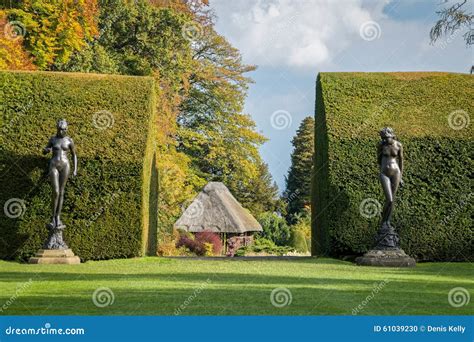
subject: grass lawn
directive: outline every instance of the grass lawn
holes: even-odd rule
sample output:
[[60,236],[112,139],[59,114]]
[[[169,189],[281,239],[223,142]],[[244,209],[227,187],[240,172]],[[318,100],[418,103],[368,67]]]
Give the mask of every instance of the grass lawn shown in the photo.
[[[0,261],[0,315],[64,315],[68,314],[107,315],[331,315],[351,315],[360,304],[357,314],[366,315],[468,315],[473,313],[473,302],[456,309],[448,303],[448,293],[452,288],[461,287],[472,293],[474,289],[474,266],[469,263],[422,263],[411,269],[360,267],[348,262],[323,258],[296,258],[289,260],[254,260],[137,258],[131,259],[89,262],[79,265],[31,265]],[[93,292],[99,288],[110,288],[114,298],[112,305],[97,307],[93,302]],[[281,307],[272,306],[271,293],[276,288],[286,288],[292,296],[291,304]],[[96,296],[99,305],[105,297]],[[283,298],[276,295],[276,301]]]

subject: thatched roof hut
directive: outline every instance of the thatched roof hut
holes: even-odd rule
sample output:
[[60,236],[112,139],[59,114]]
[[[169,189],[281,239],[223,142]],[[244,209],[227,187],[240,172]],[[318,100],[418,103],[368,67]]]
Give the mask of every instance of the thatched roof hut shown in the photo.
[[262,231],[262,227],[249,211],[243,208],[230,192],[226,186],[220,182],[209,182],[186,209],[182,215],[175,223],[175,228],[179,228],[193,233],[208,230],[217,233],[243,234],[249,232]]

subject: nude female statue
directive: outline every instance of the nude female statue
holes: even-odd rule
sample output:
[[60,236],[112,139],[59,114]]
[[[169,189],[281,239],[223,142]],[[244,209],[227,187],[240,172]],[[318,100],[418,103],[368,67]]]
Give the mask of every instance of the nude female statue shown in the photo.
[[378,146],[378,161],[380,168],[380,180],[385,196],[385,202],[382,213],[382,225],[379,234],[379,243],[386,247],[397,247],[399,238],[390,222],[394,207],[394,201],[399,185],[403,186],[402,176],[403,172],[403,148],[401,143],[397,141],[392,128],[386,127],[380,131],[381,141]]
[[[70,164],[67,155],[68,150],[72,154],[74,166],[73,176],[77,176],[77,157],[75,147],[71,138],[66,135],[68,124],[64,119],[57,121],[57,132],[55,136],[51,137],[47,145],[43,150],[43,154],[54,153],[49,163],[49,176],[52,187],[52,220],[48,227],[52,235],[57,234],[55,238],[50,237],[46,247],[49,249],[68,248],[62,240],[62,233],[60,237],[57,233],[65,227],[61,221],[60,216],[64,199],[65,186],[70,173]],[[52,241],[56,239],[58,241]]]
[[378,161],[380,168],[380,180],[385,197],[385,201],[382,213],[382,220],[375,241],[375,246],[355,260],[357,264],[369,266],[398,267],[415,267],[416,261],[405,253],[400,247],[400,238],[395,228],[390,222],[394,208],[395,197],[399,186],[403,185],[402,177],[403,173],[403,148],[401,143],[396,138],[393,129],[389,127],[385,127],[380,132],[381,140],[378,145],[377,152]]

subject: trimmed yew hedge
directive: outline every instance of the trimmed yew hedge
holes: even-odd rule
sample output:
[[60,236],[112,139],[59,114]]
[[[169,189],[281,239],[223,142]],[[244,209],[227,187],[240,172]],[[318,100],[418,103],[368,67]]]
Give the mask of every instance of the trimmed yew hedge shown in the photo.
[[154,167],[155,103],[155,85],[152,78],[86,74],[31,72],[0,72],[1,137],[0,142],[0,205],[4,208],[11,199],[21,200],[25,204],[21,215],[8,215],[4,209],[0,216],[0,258],[25,260],[40,248],[47,235],[45,225],[51,218],[51,189],[47,173],[47,167],[50,156],[42,156],[42,150],[50,137],[56,133],[56,121],[64,117],[69,123],[69,136],[74,140],[78,155],[78,177],[69,179],[66,189],[62,220],[66,225],[65,241],[81,259],[102,259],[139,256],[154,248],[156,228],[156,210],[149,208],[150,197],[156,196],[156,172]]
[[313,182],[313,253],[337,256],[361,254],[373,246],[375,234],[379,226],[380,215],[364,217],[360,212],[362,202],[366,199],[376,200],[383,205],[384,197],[379,181],[376,148],[379,138],[379,130],[386,126],[393,127],[398,138],[404,146],[404,186],[397,194],[394,216],[392,221],[400,232],[402,248],[409,254],[421,260],[474,260],[473,227],[473,128],[468,122],[473,112],[474,78],[468,75],[443,73],[322,73],[318,75],[316,87],[315,142],[315,164]]

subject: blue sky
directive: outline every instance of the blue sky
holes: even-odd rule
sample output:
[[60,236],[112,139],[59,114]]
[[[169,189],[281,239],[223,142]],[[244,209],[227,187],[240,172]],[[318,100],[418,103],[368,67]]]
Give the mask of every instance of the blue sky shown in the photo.
[[[461,32],[440,40],[434,45],[430,45],[429,31],[437,19],[435,11],[442,8],[440,0],[397,0],[377,1],[355,0],[211,0],[211,5],[217,16],[217,30],[242,52],[245,63],[257,65],[259,69],[249,75],[256,81],[250,88],[244,110],[254,118],[258,128],[269,140],[261,149],[261,153],[281,191],[285,185],[284,179],[290,165],[291,141],[303,117],[314,114],[315,93],[314,89],[317,72],[324,71],[442,71],[467,73],[473,61],[473,51],[465,46]],[[473,0],[469,0],[468,6],[473,13]]]

